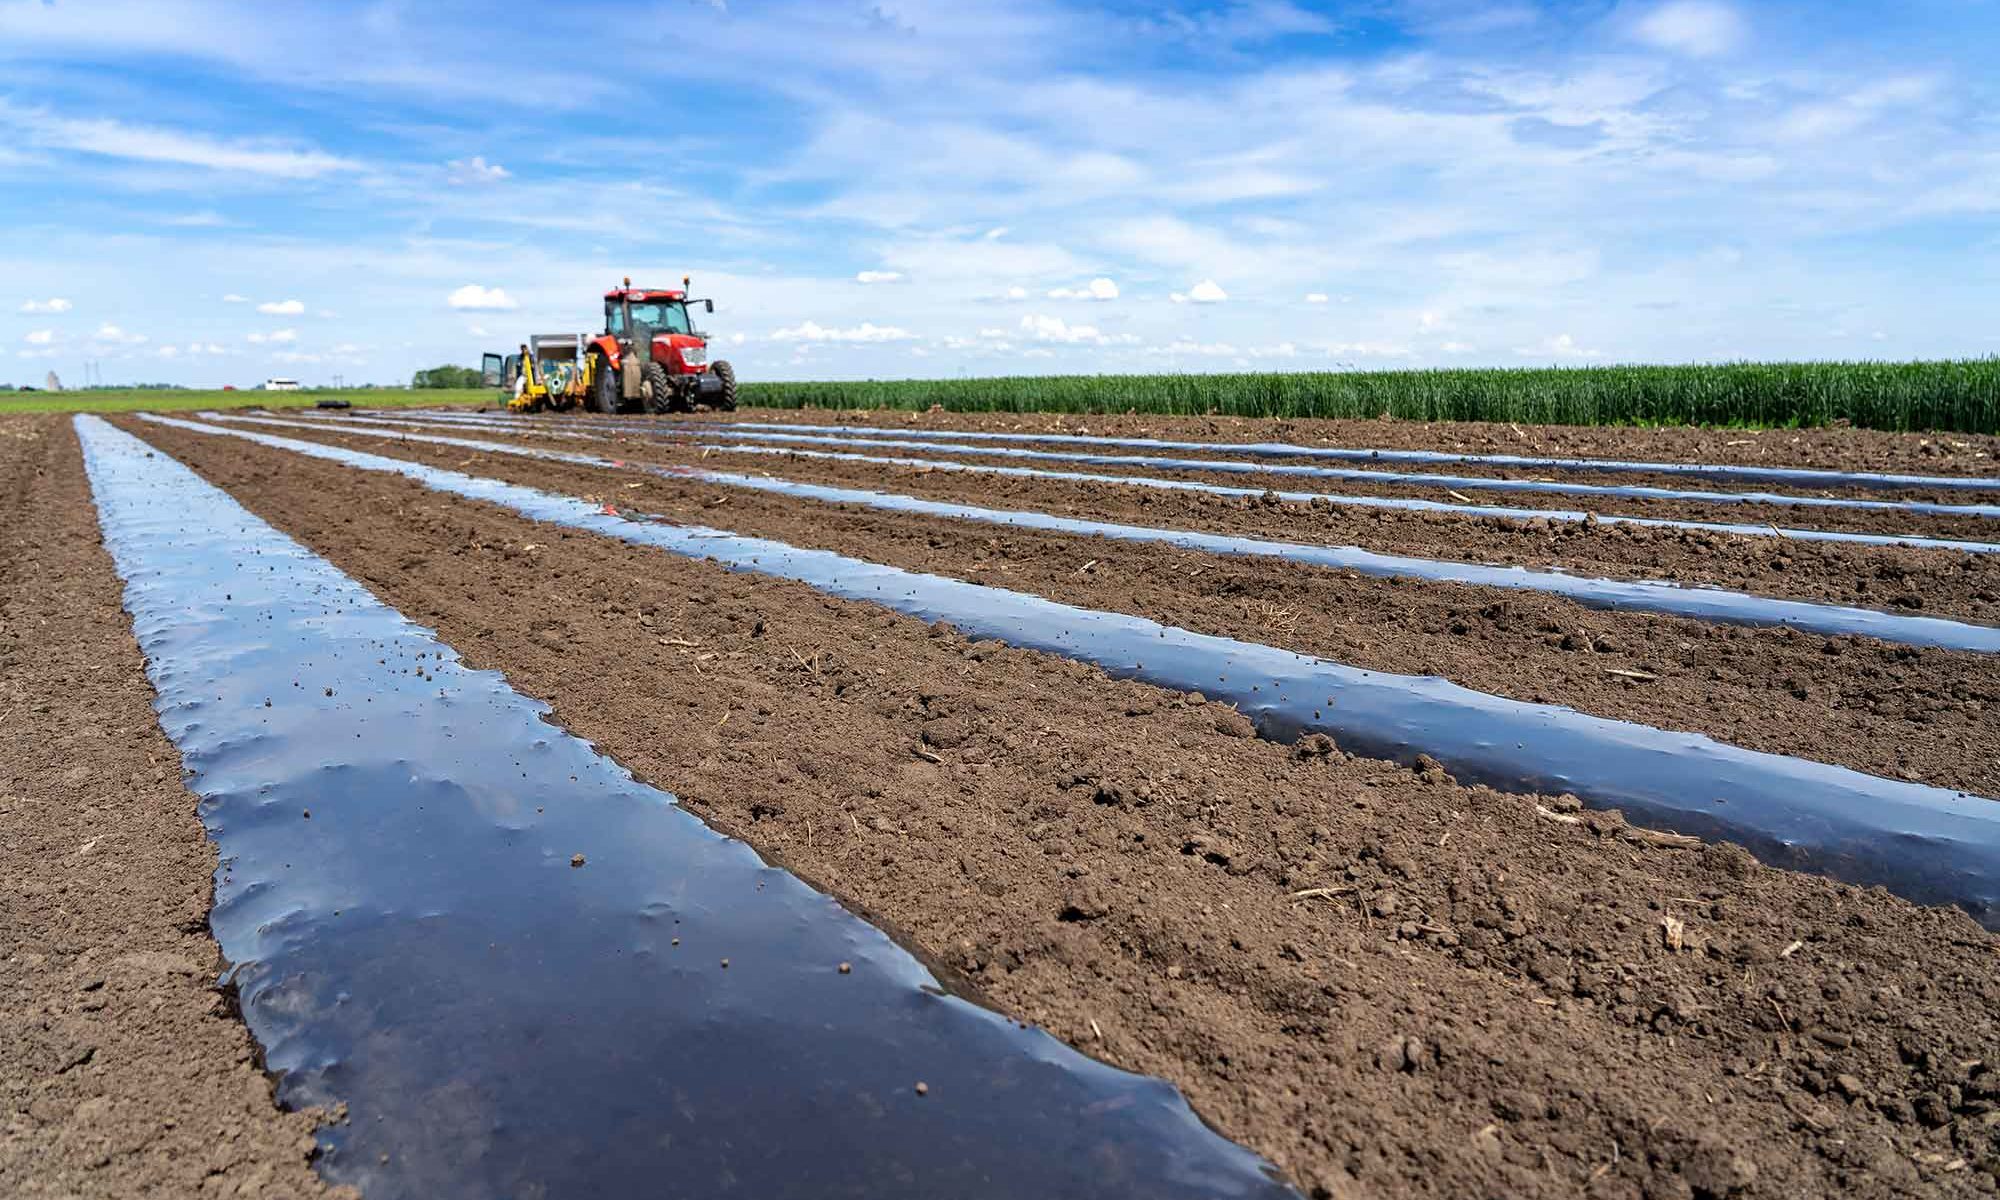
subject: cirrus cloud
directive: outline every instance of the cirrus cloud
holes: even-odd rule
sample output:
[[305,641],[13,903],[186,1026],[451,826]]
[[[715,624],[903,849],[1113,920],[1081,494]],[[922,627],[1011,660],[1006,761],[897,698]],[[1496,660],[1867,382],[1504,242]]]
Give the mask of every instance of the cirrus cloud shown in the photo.
[[220,172],[266,176],[279,179],[308,180],[332,173],[359,170],[361,164],[314,149],[289,146],[268,139],[227,141],[163,127],[136,125],[110,118],[74,118],[57,115],[40,108],[27,108],[0,98],[0,125],[12,128],[20,139],[39,147],[138,162],[199,167]]

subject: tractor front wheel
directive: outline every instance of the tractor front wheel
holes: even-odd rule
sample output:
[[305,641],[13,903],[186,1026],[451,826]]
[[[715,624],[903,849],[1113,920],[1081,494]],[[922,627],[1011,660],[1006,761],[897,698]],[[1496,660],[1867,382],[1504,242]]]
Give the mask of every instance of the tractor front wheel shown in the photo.
[[736,379],[732,365],[727,360],[718,360],[713,365],[712,370],[722,384],[713,406],[717,411],[732,412],[736,410]]
[[643,373],[643,390],[646,410],[653,414],[665,414],[674,410],[674,393],[670,379],[663,364],[656,361],[647,364]]
[[616,371],[611,365],[607,356],[597,354],[594,358],[592,398],[592,406],[595,411],[608,415],[615,415],[620,410],[620,382]]

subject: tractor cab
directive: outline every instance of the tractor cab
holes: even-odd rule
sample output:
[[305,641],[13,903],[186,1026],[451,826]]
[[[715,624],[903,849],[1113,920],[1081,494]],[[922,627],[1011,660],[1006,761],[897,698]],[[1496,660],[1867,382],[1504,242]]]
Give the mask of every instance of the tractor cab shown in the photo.
[[[684,292],[676,290],[621,289],[607,294],[605,305],[605,332],[629,346],[634,328],[644,326],[658,333],[695,335]],[[712,312],[712,301],[705,301],[709,305]]]

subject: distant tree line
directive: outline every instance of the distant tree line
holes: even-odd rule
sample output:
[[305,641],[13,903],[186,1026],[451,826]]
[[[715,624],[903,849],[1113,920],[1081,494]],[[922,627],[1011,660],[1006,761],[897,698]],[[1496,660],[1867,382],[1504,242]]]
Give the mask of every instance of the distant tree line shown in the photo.
[[412,381],[412,387],[418,389],[472,389],[482,386],[480,370],[474,368],[450,365],[445,365],[415,372]]

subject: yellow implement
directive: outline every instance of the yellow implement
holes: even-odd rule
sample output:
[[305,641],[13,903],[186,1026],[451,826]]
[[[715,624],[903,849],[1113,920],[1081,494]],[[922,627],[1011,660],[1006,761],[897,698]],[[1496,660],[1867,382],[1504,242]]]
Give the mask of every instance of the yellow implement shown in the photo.
[[506,404],[511,411],[565,410],[576,406],[590,395],[594,382],[595,358],[586,353],[586,338],[583,334],[533,335],[516,356],[507,356],[502,384],[512,393]]

